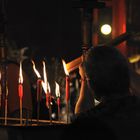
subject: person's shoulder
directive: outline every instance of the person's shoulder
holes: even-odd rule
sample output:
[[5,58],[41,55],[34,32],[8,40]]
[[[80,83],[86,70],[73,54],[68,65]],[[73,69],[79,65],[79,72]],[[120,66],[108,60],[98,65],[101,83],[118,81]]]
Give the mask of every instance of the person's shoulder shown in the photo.
[[[94,138],[98,138],[98,139],[102,138],[113,139],[115,140],[116,136],[112,130],[110,126],[107,126],[109,125],[105,123],[105,122],[94,115],[94,109],[92,110],[90,110],[76,115],[76,117],[74,121],[70,124],[68,128],[69,132],[70,132],[76,136],[78,136],[78,138],[83,139],[87,138],[88,137],[94,136]],[[77,132],[80,131],[79,133]]]
[[90,109],[92,110],[88,110],[88,111],[77,114],[76,114],[75,118],[72,123],[72,125],[76,127],[76,126],[80,127],[78,126],[87,126],[102,127],[107,125],[99,118],[98,117],[96,114],[97,114],[96,111],[96,109]]

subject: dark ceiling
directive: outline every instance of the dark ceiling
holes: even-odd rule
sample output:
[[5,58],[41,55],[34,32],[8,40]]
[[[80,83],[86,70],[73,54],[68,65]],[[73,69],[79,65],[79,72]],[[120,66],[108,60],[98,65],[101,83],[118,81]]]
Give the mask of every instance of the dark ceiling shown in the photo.
[[[26,0],[22,1],[16,0],[7,0],[6,9],[7,14],[6,15],[8,20],[7,25],[7,33],[8,37],[16,43],[19,48],[27,46],[36,53],[33,54],[41,57],[48,56],[54,56],[63,57],[67,59],[72,59],[80,55],[82,50],[81,47],[81,27],[80,10],[78,9],[72,8],[71,3],[72,0],[52,0],[46,1],[32,0]],[[140,4],[139,0],[126,0],[127,6],[127,25],[129,30],[135,30],[140,31],[140,23],[139,19],[140,14],[138,9],[139,9]]]
[[80,55],[81,51],[81,37],[80,14],[79,10],[75,9],[74,9],[69,5],[71,5],[69,1],[65,2],[65,0],[40,1],[39,0],[33,1],[35,0],[26,0],[22,1],[16,0],[7,0],[7,9],[6,7],[8,21],[7,28],[8,26],[7,30],[9,38],[13,40],[17,43],[18,47],[23,47],[27,46],[37,53],[38,56],[57,56],[66,57],[72,57],[74,58]]

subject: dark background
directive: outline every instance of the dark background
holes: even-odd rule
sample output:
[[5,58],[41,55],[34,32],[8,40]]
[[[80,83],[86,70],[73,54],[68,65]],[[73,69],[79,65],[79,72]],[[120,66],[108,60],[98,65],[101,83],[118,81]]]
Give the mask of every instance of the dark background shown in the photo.
[[[21,0],[23,1],[15,0],[2,0],[5,1],[5,8],[7,20],[7,28],[6,32],[8,39],[14,41],[18,48],[29,47],[32,53],[32,57],[38,57],[41,59],[45,57],[59,57],[64,58],[67,62],[77,57],[82,53],[81,24],[81,14],[79,9],[73,7],[72,0],[49,0],[45,1],[33,0]],[[139,11],[140,1],[138,0],[126,0],[127,20],[127,31],[133,31],[140,32],[140,15]],[[111,8],[106,8],[103,10],[101,10],[99,20],[99,25],[105,20],[111,24]],[[99,38],[102,38],[99,42],[103,43],[107,41],[108,42],[107,37],[105,37],[99,33]],[[136,42],[133,41],[131,45],[135,43],[139,46],[139,38]],[[107,0],[105,1],[111,1]]]
[[21,48],[27,46],[31,49],[33,53],[33,57],[41,57],[39,58],[48,57],[59,57],[63,58],[67,61],[69,61],[81,55],[81,24],[80,13],[79,9],[73,8],[72,9],[72,5],[71,0],[51,0],[47,1],[33,0],[21,0],[23,1],[15,0],[7,0],[6,9],[8,22],[7,23],[7,32],[9,39],[14,40],[20,49]]

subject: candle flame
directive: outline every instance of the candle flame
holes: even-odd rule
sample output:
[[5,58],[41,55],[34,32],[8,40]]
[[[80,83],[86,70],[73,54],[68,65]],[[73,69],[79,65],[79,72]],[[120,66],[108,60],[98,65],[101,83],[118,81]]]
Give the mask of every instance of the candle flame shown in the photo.
[[22,62],[20,62],[20,66],[19,75],[19,83],[23,84],[21,83],[23,83],[23,79],[22,70]]
[[56,88],[55,89],[56,97],[60,97],[60,88],[58,83],[56,82],[55,81]]
[[47,79],[46,68],[45,61],[43,61],[43,72],[44,78],[44,82],[47,86]]
[[36,68],[34,61],[32,60],[33,67],[34,71],[39,79],[40,77],[41,79],[41,76],[37,69]]
[[64,69],[66,75],[69,76],[69,73],[67,69],[66,64],[64,60],[62,60],[63,65]]
[[45,93],[47,94],[49,92],[50,94],[51,91],[50,86],[47,79],[46,68],[45,61],[43,61],[43,72],[44,78],[44,82],[42,82],[42,86]]
[[51,92],[50,85],[47,81],[47,85],[46,83],[42,81],[42,86],[45,93],[46,94]]

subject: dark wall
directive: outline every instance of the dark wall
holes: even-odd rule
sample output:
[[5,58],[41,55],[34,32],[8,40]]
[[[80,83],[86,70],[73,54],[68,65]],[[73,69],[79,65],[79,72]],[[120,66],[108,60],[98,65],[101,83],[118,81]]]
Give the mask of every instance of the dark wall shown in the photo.
[[71,0],[67,1],[63,0],[48,0],[50,1],[28,0],[21,1],[15,0],[7,0],[6,10],[7,14],[8,21],[7,24],[7,30],[9,38],[15,41],[19,47],[29,46],[35,53],[34,55],[43,56],[59,56],[63,57],[67,59],[72,59],[80,55],[81,51],[81,25],[80,12],[78,9],[74,9],[71,4]]

